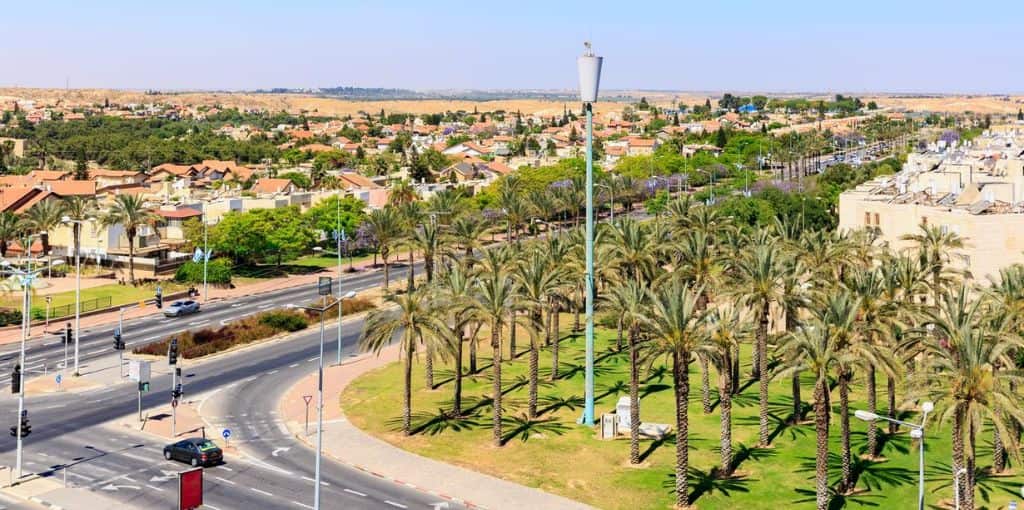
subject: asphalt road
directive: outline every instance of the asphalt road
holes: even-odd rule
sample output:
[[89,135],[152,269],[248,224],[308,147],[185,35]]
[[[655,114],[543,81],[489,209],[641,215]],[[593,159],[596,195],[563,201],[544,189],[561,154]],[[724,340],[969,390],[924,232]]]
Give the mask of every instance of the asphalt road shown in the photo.
[[[183,370],[186,399],[206,393],[229,403],[224,414],[217,417],[236,432],[232,438],[248,455],[227,459],[227,464],[206,470],[206,502],[213,509],[250,508],[312,508],[313,452],[289,435],[276,415],[277,400],[290,384],[317,368],[319,332],[313,329],[286,341],[269,343],[196,364],[186,364]],[[33,432],[25,441],[24,471],[39,473],[61,480],[66,476],[69,484],[89,488],[138,508],[173,508],[177,495],[174,474],[187,466],[162,460],[162,443],[147,436],[107,422],[136,414],[136,387],[125,384],[78,394],[53,394],[26,399]],[[322,467],[322,508],[432,508],[443,500],[324,459]],[[169,320],[147,317],[126,324],[125,335],[129,345],[157,340],[175,332],[229,320],[288,303],[312,302],[317,298],[314,287],[309,286],[221,303],[191,317]],[[82,335],[83,362],[113,355],[109,331],[96,330]],[[152,409],[169,401],[170,376],[157,376],[152,380],[152,391],[143,398],[143,409]],[[48,344],[45,340],[32,342],[30,361],[52,360],[54,355],[64,356],[62,344]],[[343,292],[376,285],[383,276],[378,272],[343,279]],[[0,437],[0,464],[14,465],[15,439],[6,434]],[[0,416],[15,424],[17,401],[11,394],[0,395]],[[347,325],[343,343],[343,356],[353,352],[361,323]],[[325,349],[328,363],[336,357],[336,336],[330,334]],[[404,277],[402,268],[392,275],[397,281]]]

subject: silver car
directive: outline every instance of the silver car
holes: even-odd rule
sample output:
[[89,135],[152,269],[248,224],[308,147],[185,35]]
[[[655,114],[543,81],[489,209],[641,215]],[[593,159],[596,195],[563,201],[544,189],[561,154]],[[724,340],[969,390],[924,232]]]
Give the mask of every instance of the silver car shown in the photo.
[[176,301],[170,304],[164,311],[164,315],[168,317],[174,317],[196,313],[200,310],[200,306],[199,302],[191,300],[182,300],[180,301]]

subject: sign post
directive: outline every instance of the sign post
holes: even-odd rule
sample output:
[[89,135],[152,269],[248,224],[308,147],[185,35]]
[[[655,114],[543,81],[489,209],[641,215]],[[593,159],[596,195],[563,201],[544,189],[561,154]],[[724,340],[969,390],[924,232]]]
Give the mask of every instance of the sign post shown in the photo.
[[309,420],[309,406],[312,399],[312,395],[302,395],[305,402],[305,435],[308,436],[309,434],[308,430]]
[[178,473],[178,484],[179,488],[178,501],[178,510],[193,510],[203,506],[203,468],[199,467]]
[[58,386],[58,391],[62,391],[61,387],[62,379],[62,374],[58,373],[55,378],[57,386]]
[[222,431],[222,437],[224,438],[225,442],[225,447],[231,436],[231,430],[226,428]]
[[318,280],[318,294],[321,296],[328,296],[332,295],[332,277],[328,276],[321,276]]
[[139,421],[143,422],[141,401],[143,393],[149,391],[150,382],[151,366],[149,361],[137,360],[130,360],[129,367],[129,379],[138,383],[138,411]]

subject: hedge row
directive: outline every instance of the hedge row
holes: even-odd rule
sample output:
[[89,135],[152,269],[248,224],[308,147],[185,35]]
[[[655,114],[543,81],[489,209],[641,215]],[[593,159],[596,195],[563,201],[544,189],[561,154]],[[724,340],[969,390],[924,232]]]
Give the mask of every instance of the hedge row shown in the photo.
[[[257,342],[283,332],[296,332],[320,321],[319,315],[313,312],[286,310],[275,310],[261,313],[238,320],[217,328],[209,328],[177,334],[180,357],[187,359],[193,359],[227,350],[236,346]],[[156,355],[165,356],[172,336],[160,341],[134,348],[132,352],[136,354]],[[345,315],[361,312],[376,307],[371,301],[361,298],[343,301]],[[328,319],[337,316],[336,307],[334,312],[327,315]]]

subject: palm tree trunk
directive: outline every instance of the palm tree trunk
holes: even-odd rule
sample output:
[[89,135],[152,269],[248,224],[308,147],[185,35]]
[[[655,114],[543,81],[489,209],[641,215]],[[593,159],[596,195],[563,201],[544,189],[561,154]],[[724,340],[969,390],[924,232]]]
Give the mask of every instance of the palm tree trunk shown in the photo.
[[792,410],[791,424],[798,424],[802,418],[803,410],[801,396],[800,370],[795,370],[791,377]]
[[639,368],[638,351],[636,343],[638,333],[635,328],[630,328],[628,343],[630,362],[630,385],[629,389],[630,407],[630,464],[640,464],[639,441],[640,413],[639,410]]
[[407,287],[410,292],[415,289],[415,269],[413,261],[413,251],[411,248],[408,253],[409,253],[409,258],[408,285]]
[[761,363],[761,358],[764,354],[764,350],[762,349],[762,345],[766,345],[769,317],[769,304],[763,303],[761,312],[757,328],[755,332],[755,347],[752,354],[752,358],[751,377],[756,379],[760,377]]
[[974,510],[974,489],[976,481],[976,427],[967,426],[967,442],[965,450],[966,464],[967,471],[965,475],[966,479],[965,490],[963,501],[964,503],[963,508],[967,510]]
[[492,399],[493,415],[493,445],[497,447],[502,447],[502,414],[501,403],[502,395],[501,372],[501,359],[500,326],[497,320],[491,322],[491,340],[493,355],[492,366],[493,374],[492,391],[493,395]]
[[453,417],[460,417],[462,413],[461,407],[462,399],[462,381],[463,377],[462,366],[463,360],[464,326],[459,328],[456,340],[457,343],[456,348],[455,375],[452,414]]
[[617,321],[617,327],[616,350],[617,352],[621,352],[623,343],[623,321],[621,317]]
[[[727,368],[719,374],[720,386],[719,384],[720,433],[720,453],[721,465],[720,469],[722,477],[726,477],[731,476],[733,469],[733,462],[731,440],[731,394],[730,369]],[[725,367],[729,367],[732,363],[726,358]]]
[[839,489],[840,493],[847,493],[853,489],[852,465],[850,441],[849,398],[849,387],[850,379],[852,374],[848,373],[843,373],[839,378],[841,442],[842,478]]
[[992,473],[999,474],[1005,470],[1006,457],[1005,446],[998,430],[993,426],[993,456]]
[[434,363],[434,356],[433,347],[427,344],[425,356],[425,384],[428,389],[431,390],[435,389],[434,380],[434,371],[433,367]]
[[768,303],[764,302],[760,321],[757,332],[757,343],[755,351],[758,351],[757,362],[757,376],[759,380],[759,445],[766,448],[769,444],[768,417],[768,381],[766,348],[767,346],[767,332],[769,309]]
[[384,253],[382,253],[381,256],[383,264],[384,270],[384,277],[383,288],[387,292],[390,278],[390,268],[388,260],[388,256]]
[[819,374],[815,385],[814,396],[814,404],[816,439],[816,502],[817,510],[827,510],[829,502],[828,469],[828,440],[829,432],[827,416],[828,416],[827,405],[825,401],[826,387],[827,381]]
[[[128,241],[129,245],[128,249],[129,253],[129,280],[132,285],[136,284],[135,283],[134,266],[134,235],[128,235]],[[27,247],[25,252],[30,253],[30,247]]]
[[578,332],[582,330],[581,323],[581,308],[582,308],[580,304],[583,300],[583,292],[581,289],[578,295],[581,298],[578,300],[574,300],[573,309],[574,307],[574,320],[573,331]]
[[559,319],[560,314],[557,306],[552,310],[552,314],[549,320],[552,324],[550,341],[551,345],[552,365],[550,380],[553,381],[557,380],[559,376],[559,346],[560,342]]
[[509,312],[510,319],[509,322],[509,350],[510,354],[509,361],[515,360],[516,356],[516,318],[516,312],[517,311],[513,310]]
[[733,353],[731,357],[732,368],[731,381],[731,391],[733,395],[739,394],[740,364],[740,349],[738,344],[735,344],[732,349]]
[[404,362],[404,381],[403,404],[403,433],[407,436],[411,435],[411,396],[412,374],[412,361],[413,347],[411,343],[407,350]]
[[[539,359],[539,347],[536,341],[531,338],[529,344],[529,392],[528,415],[529,419],[534,419],[537,415]],[[539,323],[541,319],[539,310],[534,312],[534,319],[535,323]]]
[[689,398],[688,360],[689,352],[674,352],[673,357],[673,373],[676,402],[676,455],[675,486],[676,506],[682,508],[688,507],[688,413],[687,409]]
[[[869,365],[866,376],[867,406],[869,412],[876,413],[877,409],[876,369],[873,365]],[[868,455],[873,458],[878,454],[877,431],[876,420],[872,420],[868,423],[867,434],[867,445]]]
[[703,414],[711,414],[712,410],[710,391],[710,378],[709,371],[710,369],[707,357],[699,353],[697,357],[699,361],[701,370],[702,398]]
[[424,266],[428,285],[433,282],[434,259],[433,255],[427,256],[425,251],[424,262]]
[[[896,382],[894,378],[888,375],[887,380],[887,400],[888,404],[887,415],[891,420],[896,420]],[[896,433],[897,429],[897,424],[890,421],[888,424],[888,433],[891,435]]]

